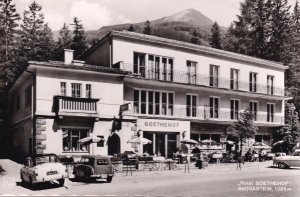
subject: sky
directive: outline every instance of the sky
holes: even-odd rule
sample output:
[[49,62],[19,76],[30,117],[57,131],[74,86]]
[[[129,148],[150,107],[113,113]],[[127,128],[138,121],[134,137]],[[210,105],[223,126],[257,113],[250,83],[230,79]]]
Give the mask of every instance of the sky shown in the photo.
[[[154,20],[162,17],[171,15],[185,10],[191,8],[198,10],[212,20],[217,22],[220,26],[228,27],[232,21],[236,19],[236,15],[239,14],[240,3],[244,0],[35,0],[42,6],[42,10],[45,16],[45,20],[53,31],[58,30],[62,27],[64,23],[71,24],[75,16],[80,20],[86,30],[95,30],[100,28],[103,26],[126,23],[133,23],[142,22],[148,20]],[[28,5],[34,0],[13,0],[16,6],[18,12],[23,18],[23,12],[28,9]],[[297,0],[288,0],[291,5]]]

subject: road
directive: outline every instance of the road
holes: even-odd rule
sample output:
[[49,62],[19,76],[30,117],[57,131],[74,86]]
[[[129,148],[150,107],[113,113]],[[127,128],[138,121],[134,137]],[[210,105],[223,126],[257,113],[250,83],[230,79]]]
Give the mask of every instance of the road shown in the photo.
[[42,185],[34,191],[30,190],[19,183],[18,171],[8,172],[6,178],[0,176],[0,188],[1,194],[6,194],[19,195],[23,194],[32,195],[76,195],[80,196],[85,195],[98,195],[103,196],[107,195],[124,196],[299,196],[300,188],[300,168],[280,169],[271,167],[271,162],[266,162],[262,163],[246,163],[242,166],[242,170],[236,170],[235,164],[221,164],[221,166],[211,165],[205,169],[198,169],[194,168],[190,170],[190,173],[185,173],[183,169],[172,171],[157,171],[133,172],[132,176],[121,173],[117,173],[112,182],[113,183],[98,182],[86,183],[80,182],[76,182],[71,179],[66,181],[65,186],[59,188],[54,185]]

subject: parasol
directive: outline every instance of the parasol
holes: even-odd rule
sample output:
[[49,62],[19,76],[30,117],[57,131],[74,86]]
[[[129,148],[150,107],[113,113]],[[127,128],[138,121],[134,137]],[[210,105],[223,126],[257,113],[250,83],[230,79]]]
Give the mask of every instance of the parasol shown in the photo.
[[143,144],[147,144],[152,143],[152,141],[146,138],[145,138],[138,137],[134,138],[128,141],[127,143],[132,143]]
[[186,144],[198,144],[198,141],[191,139],[184,139],[180,141],[181,143]]

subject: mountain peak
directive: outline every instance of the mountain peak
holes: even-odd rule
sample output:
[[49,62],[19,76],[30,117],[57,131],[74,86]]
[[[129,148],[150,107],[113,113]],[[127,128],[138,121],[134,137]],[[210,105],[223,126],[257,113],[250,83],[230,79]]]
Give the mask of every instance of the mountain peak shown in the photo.
[[170,16],[164,17],[155,21],[156,22],[185,22],[195,26],[211,26],[213,23],[213,21],[207,17],[197,10],[191,8],[177,13]]

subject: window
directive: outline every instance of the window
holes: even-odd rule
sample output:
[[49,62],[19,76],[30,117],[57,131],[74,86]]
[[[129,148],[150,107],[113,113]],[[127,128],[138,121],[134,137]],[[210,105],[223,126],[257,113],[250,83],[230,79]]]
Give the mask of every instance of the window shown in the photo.
[[160,57],[155,57],[155,61],[154,76],[155,80],[160,80]]
[[163,115],[167,115],[167,93],[166,92],[162,92],[162,107],[161,114]]
[[168,68],[166,67],[168,67],[167,62],[167,58],[164,58],[163,56],[162,61],[162,80],[166,81],[167,79],[167,72]]
[[76,83],[72,83],[71,85],[72,91],[72,97],[81,97],[81,84]]
[[146,91],[142,90],[141,92],[140,90],[141,96],[141,108],[140,113],[142,114],[146,114],[146,103],[147,105],[146,100]]
[[[173,59],[168,57],[163,57],[152,55],[148,55],[148,66],[147,77],[151,79],[169,81],[173,81]],[[161,66],[160,64],[161,62]]]
[[66,152],[88,152],[88,146],[87,146],[84,144],[79,143],[79,139],[80,140],[87,137],[89,133],[90,132],[86,129],[63,129],[62,132],[63,137],[62,135],[63,141],[62,139],[63,145],[63,151]]
[[270,142],[271,138],[271,136],[269,135],[256,135],[255,138],[255,142]]
[[153,79],[154,79],[155,73],[155,69],[154,71],[155,66],[154,57],[153,55],[149,55],[148,58],[148,78]]
[[26,88],[25,91],[25,106],[31,106],[32,102],[32,86],[30,86]]
[[60,85],[61,94],[59,95],[64,96],[68,95],[67,94],[66,92],[67,92],[66,86],[66,82],[61,82]]
[[258,107],[257,109],[258,103],[254,101],[250,101],[249,106],[250,104],[249,108],[250,106],[250,111],[251,111],[254,117],[254,120],[257,121],[257,113]]
[[98,136],[96,137],[100,138],[99,142],[97,142],[97,147],[104,147],[104,143],[105,139],[104,141],[104,136]]
[[196,70],[197,62],[189,61],[187,61],[187,71],[188,83],[191,84],[196,84]]
[[134,90],[134,113],[139,114],[139,90]]
[[219,118],[219,98],[215,97],[210,97],[210,118]]
[[142,75],[141,76],[141,77],[145,77],[145,54],[139,53],[134,53],[134,64],[133,73],[138,74]]
[[230,89],[234,90],[238,90],[238,78],[239,70],[235,69],[231,69],[230,72]]
[[273,95],[274,91],[274,76],[268,75],[267,78],[267,94],[269,94]]
[[154,93],[155,95],[155,115],[159,115],[160,113],[160,92],[156,92]]
[[173,59],[168,59],[168,63],[167,76],[167,81],[173,81]]
[[218,87],[218,82],[219,70],[219,66],[214,65],[210,65],[210,86],[217,87]]
[[195,95],[186,95],[186,116],[189,117],[196,117],[197,111],[197,96]]
[[267,106],[267,122],[273,122],[274,120],[274,104],[272,104],[268,103]]
[[239,119],[239,100],[233,99],[231,99],[230,102],[230,117],[232,120],[236,120]]
[[173,115],[174,111],[174,94],[172,93],[168,93],[168,115]]
[[20,96],[19,94],[16,98],[16,111],[19,111],[20,109],[21,100],[20,102]]
[[257,81],[257,73],[250,72],[249,77],[249,91],[254,92],[258,91],[257,90],[257,83],[256,85]]
[[140,114],[161,115],[173,115],[174,109],[174,93],[166,92],[161,92],[145,90],[134,90],[134,111],[136,114]]
[[154,98],[154,93],[151,91],[149,91],[148,94],[148,114],[149,114],[153,115],[154,113],[154,100],[153,96]]
[[91,84],[86,84],[86,98],[91,98],[92,96],[92,88]]

